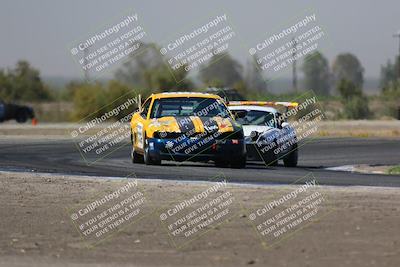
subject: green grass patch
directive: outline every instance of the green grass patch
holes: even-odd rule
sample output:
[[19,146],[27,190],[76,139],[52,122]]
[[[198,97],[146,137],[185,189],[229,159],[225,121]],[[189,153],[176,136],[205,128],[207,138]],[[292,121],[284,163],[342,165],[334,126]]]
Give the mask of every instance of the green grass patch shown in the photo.
[[395,166],[391,168],[388,170],[388,174],[400,174],[400,165],[396,166]]

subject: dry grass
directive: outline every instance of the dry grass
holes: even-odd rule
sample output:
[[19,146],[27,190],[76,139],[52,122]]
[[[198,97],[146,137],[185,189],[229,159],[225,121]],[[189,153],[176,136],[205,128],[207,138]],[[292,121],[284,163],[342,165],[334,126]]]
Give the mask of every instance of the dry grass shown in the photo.
[[359,120],[355,121],[324,121],[320,123],[317,131],[316,136],[325,137],[356,137],[360,138],[373,137],[400,137],[400,121],[394,120],[377,121],[373,120]]
[[[400,137],[400,121],[396,120],[387,120],[383,121],[379,120],[359,120],[355,121],[323,121],[319,123],[317,133],[313,136],[318,137],[356,137],[360,138],[373,137],[386,137],[391,138],[396,137]],[[0,136],[50,136],[70,137],[70,133],[82,125],[73,123],[40,123],[34,127],[30,123],[20,124],[9,122],[0,125]],[[96,127],[87,134],[93,134],[101,128]],[[103,127],[110,125],[104,123]]]

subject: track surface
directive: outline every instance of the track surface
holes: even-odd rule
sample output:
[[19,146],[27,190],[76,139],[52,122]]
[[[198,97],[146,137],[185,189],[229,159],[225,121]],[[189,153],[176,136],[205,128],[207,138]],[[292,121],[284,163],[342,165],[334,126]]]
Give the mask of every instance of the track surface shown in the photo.
[[326,138],[313,140],[300,147],[299,167],[295,168],[286,168],[281,165],[276,167],[267,167],[263,164],[250,164],[244,169],[216,168],[212,164],[200,163],[186,163],[178,165],[173,162],[163,162],[163,166],[148,166],[141,164],[131,164],[129,156],[129,145],[122,147],[108,156],[89,166],[85,163],[73,142],[68,140],[37,141],[10,139],[0,139],[0,170],[13,170],[90,175],[95,176],[108,176],[123,177],[134,172],[138,178],[172,179],[177,180],[211,180],[215,175],[223,173],[230,182],[270,184],[290,184],[305,176],[311,172],[321,185],[351,185],[374,186],[387,186],[400,187],[400,175],[393,176],[374,174],[364,174],[325,170],[325,168],[345,165],[362,164],[378,165],[395,164],[400,164],[400,139],[384,139]]

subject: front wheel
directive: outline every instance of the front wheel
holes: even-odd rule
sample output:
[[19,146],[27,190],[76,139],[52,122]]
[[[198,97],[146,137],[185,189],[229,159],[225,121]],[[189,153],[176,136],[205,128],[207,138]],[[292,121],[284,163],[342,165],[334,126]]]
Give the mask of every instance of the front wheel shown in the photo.
[[154,159],[150,156],[149,149],[147,142],[147,140],[145,140],[144,145],[144,163],[147,165],[161,165],[161,160],[159,159]]

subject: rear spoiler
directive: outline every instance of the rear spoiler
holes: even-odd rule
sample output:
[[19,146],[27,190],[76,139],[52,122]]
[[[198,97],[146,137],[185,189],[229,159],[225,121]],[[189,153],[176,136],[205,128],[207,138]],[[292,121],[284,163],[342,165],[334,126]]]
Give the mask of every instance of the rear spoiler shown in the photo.
[[298,103],[296,102],[282,102],[264,101],[230,101],[228,104],[228,106],[235,106],[246,105],[265,106],[269,106],[273,107],[278,106],[283,106],[287,108],[287,109],[292,108],[294,108],[298,106]]

